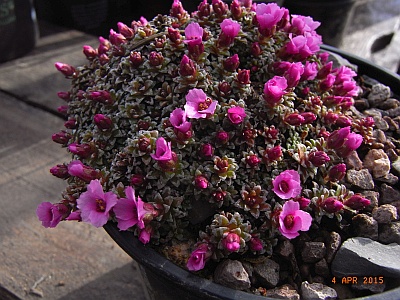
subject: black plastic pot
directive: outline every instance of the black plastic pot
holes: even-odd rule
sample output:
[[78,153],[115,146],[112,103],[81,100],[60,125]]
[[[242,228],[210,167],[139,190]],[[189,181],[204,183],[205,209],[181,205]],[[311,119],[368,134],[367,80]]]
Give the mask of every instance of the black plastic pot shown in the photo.
[[[144,245],[136,238],[132,232],[121,231],[117,228],[116,223],[110,222],[103,227],[107,232],[118,245],[139,264],[144,281],[148,289],[149,298],[152,300],[164,299],[165,300],[182,300],[186,299],[191,300],[198,300],[202,299],[207,300],[215,299],[228,300],[266,300],[271,298],[259,296],[240,291],[219,285],[209,280],[197,276],[179,267],[158,253],[148,245]],[[367,75],[390,87],[395,94],[400,95],[400,76],[375,65],[372,64],[368,61],[330,46],[323,45],[321,49],[338,54],[352,63],[358,66],[358,73]],[[391,290],[378,294],[356,299],[371,300],[400,300],[400,286]]]
[[341,44],[347,25],[353,14],[355,5],[367,1],[365,0],[285,0],[283,6],[289,10],[291,14],[310,16],[316,21],[322,22],[317,31],[323,38],[324,43],[337,47]]

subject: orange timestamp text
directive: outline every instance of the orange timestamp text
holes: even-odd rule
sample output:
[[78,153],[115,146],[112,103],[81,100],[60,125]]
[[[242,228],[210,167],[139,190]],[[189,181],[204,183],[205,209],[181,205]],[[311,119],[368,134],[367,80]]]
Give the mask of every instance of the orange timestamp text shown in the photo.
[[382,276],[364,276],[360,277],[354,276],[346,276],[344,277],[339,278],[337,277],[333,277],[331,281],[334,284],[345,284],[343,285],[350,284],[368,284],[373,285],[371,284],[377,285],[384,284],[384,277]]

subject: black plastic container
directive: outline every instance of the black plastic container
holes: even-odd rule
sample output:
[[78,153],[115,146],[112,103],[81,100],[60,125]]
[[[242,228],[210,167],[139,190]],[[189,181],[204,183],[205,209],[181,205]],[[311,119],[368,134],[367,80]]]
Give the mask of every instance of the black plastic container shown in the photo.
[[[232,300],[264,300],[273,298],[264,297],[247,293],[222,286],[211,281],[197,276],[179,267],[158,253],[149,246],[144,245],[136,238],[132,232],[121,231],[117,228],[116,223],[110,222],[103,227],[107,232],[118,245],[139,264],[143,278],[150,300],[162,299],[167,300],[183,299],[194,300],[205,299],[209,300],[213,299]],[[349,62],[358,66],[358,74],[362,75],[366,75],[390,87],[395,94],[400,95],[400,76],[383,68],[377,66],[366,60],[343,51],[331,46],[323,45],[322,50],[335,53],[348,60]],[[400,300],[400,287],[395,288],[382,293],[360,298],[358,300]]]

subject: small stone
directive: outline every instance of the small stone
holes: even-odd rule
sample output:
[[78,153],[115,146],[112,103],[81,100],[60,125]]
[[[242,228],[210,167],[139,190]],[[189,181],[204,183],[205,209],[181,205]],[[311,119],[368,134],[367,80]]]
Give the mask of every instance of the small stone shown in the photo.
[[378,238],[378,222],[373,218],[365,214],[358,214],[352,218],[352,222],[353,224],[354,230],[357,236],[370,238],[373,240],[377,240]]
[[392,118],[393,118],[400,115],[400,107],[397,107],[392,109],[386,110],[388,116]]
[[349,170],[350,169],[360,170],[363,168],[363,164],[361,160],[358,155],[357,151],[353,151],[349,156],[345,158],[345,162]]
[[392,163],[392,168],[397,175],[400,175],[400,159],[398,159]]
[[280,268],[279,264],[274,261],[270,259],[267,259],[263,262],[255,265],[254,268],[254,272],[261,284],[262,285],[268,288],[271,288],[276,287],[279,281],[279,274]]
[[399,179],[399,178],[391,173],[389,173],[382,177],[376,178],[377,181],[386,183],[390,185],[394,185],[398,183]]
[[271,289],[267,290],[267,292],[265,296],[268,297],[276,299],[296,300],[300,300],[300,296],[296,290],[291,286],[287,284],[285,284],[285,285]]
[[374,188],[374,182],[372,177],[368,170],[369,169],[364,169],[360,170],[348,170],[346,174],[346,178],[347,182],[353,185],[362,189],[369,190],[373,190]]
[[359,99],[355,100],[355,104],[354,104],[357,109],[357,110],[362,111],[363,111],[369,108],[370,107],[369,104],[368,100],[364,98]]
[[251,285],[248,273],[244,269],[240,261],[234,260],[226,259],[218,265],[214,273],[214,281],[219,284],[239,290],[249,289]]
[[318,300],[335,299],[337,298],[337,294],[335,290],[334,289],[320,283],[311,283],[311,284],[306,281],[301,283],[301,293],[302,299],[307,300]]
[[400,245],[395,244],[385,245],[367,238],[361,237],[354,238],[351,238],[345,241],[337,253],[332,263],[331,270],[333,275],[337,277],[356,276],[385,276],[389,277],[400,278],[400,260],[398,259],[400,256]]
[[341,284],[335,284],[333,287],[337,293],[338,297],[338,299],[351,299],[355,298],[354,292],[351,289],[349,285]]
[[326,253],[325,258],[328,263],[331,263],[335,255],[341,244],[341,235],[335,232],[330,232],[329,236],[326,239]]
[[[386,150],[388,156],[391,161],[392,162],[394,162],[398,160],[399,158],[398,154],[396,153],[395,148],[389,148],[388,150],[387,148],[387,152]],[[393,168],[393,164],[392,163],[392,168]],[[392,144],[391,141],[390,143]]]
[[368,96],[368,100],[371,107],[375,107],[391,97],[391,92],[390,87],[380,83],[378,83],[372,86],[370,94]]
[[322,242],[306,242],[303,249],[302,250],[301,255],[304,262],[309,263],[314,263],[320,260],[325,256],[326,252],[326,248],[324,243]]
[[372,217],[380,224],[384,224],[389,223],[392,221],[397,220],[397,208],[389,204],[385,204],[375,208],[372,212]]
[[400,191],[386,184],[382,184],[381,187],[380,199],[379,200],[381,204],[390,204],[395,201],[399,201],[400,199]]
[[387,244],[394,243],[400,244],[400,222],[394,222],[392,223],[386,224],[381,227],[378,240],[383,243]]
[[323,278],[327,278],[330,274],[330,272],[328,264],[326,260],[324,259],[322,259],[316,263],[315,266],[315,273],[318,275],[322,276]]
[[373,119],[374,117],[374,126],[378,129],[385,131],[389,130],[389,125],[382,117],[378,117],[374,116]]
[[385,101],[381,102],[377,107],[383,110],[393,109],[400,106],[400,101],[394,98],[390,98]]
[[371,149],[367,154],[364,159],[363,163],[366,168],[372,173],[373,177],[376,178],[382,177],[386,175],[390,172],[390,161],[387,155],[383,149]]
[[399,124],[392,119],[392,118],[388,116],[384,116],[383,119],[388,125],[389,126],[389,130],[391,131],[395,131],[399,130]]
[[288,240],[284,240],[284,241],[280,243],[277,247],[277,249],[276,253],[282,256],[283,257],[287,258],[294,254],[294,247],[292,243]]
[[379,129],[375,129],[373,132],[373,136],[376,140],[376,142],[381,143],[386,143],[387,140],[385,132]]
[[354,290],[359,291],[364,291],[366,290],[376,294],[381,293],[384,291],[386,286],[385,283],[379,284],[380,283],[373,284],[375,283],[364,283],[364,280],[369,280],[367,279],[371,278],[372,282],[376,279],[378,279],[378,277],[371,277],[365,276],[364,275],[362,283],[361,281],[356,284],[353,284],[352,287]]

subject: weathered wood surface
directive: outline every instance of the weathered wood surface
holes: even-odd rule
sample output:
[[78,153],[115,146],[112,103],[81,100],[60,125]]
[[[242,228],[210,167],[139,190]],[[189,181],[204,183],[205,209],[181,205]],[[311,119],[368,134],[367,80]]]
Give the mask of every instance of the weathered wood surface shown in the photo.
[[82,223],[64,222],[55,229],[45,229],[37,219],[35,211],[38,204],[43,201],[55,202],[60,199],[60,193],[66,185],[63,181],[52,176],[48,171],[52,166],[71,160],[66,152],[51,140],[51,134],[63,128],[63,120],[52,114],[31,104],[37,104],[53,111],[63,103],[56,95],[57,91],[67,89],[69,84],[54,68],[54,61],[62,61],[77,65],[83,63],[82,44],[89,44],[96,46],[96,38],[74,31],[67,31],[42,39],[35,50],[29,55],[20,59],[0,65],[0,250],[0,299],[7,299],[6,291],[20,299],[145,299],[137,267],[130,257],[115,244],[105,231]]

